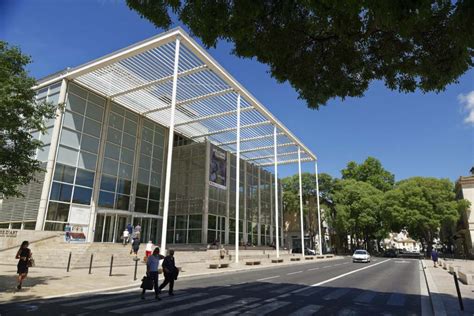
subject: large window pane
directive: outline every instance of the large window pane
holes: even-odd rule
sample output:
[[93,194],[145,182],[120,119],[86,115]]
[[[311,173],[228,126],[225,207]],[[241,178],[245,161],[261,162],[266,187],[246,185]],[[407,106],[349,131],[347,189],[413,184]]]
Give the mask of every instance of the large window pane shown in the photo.
[[115,192],[116,184],[116,178],[114,177],[103,175],[101,179],[101,182],[100,189],[103,190]]
[[47,220],[58,221],[66,222],[68,220],[69,208],[69,204],[60,203],[54,202],[50,202],[49,204],[47,216]]
[[131,186],[131,181],[126,179],[119,179],[117,188],[117,192],[120,193],[128,195],[130,194]]
[[85,110],[86,102],[85,100],[72,94],[69,94],[66,106],[66,108],[75,112],[77,112],[81,114],[84,114]]
[[183,215],[179,215],[181,216],[176,216],[176,229],[187,229],[187,216]]
[[151,156],[152,152],[152,147],[153,147],[151,143],[146,142],[142,142],[141,145],[141,154],[148,155],[146,156]]
[[81,145],[81,149],[94,153],[97,153],[98,151],[99,143],[99,139],[97,138],[86,135],[83,135],[82,138]]
[[97,156],[97,155],[81,151],[79,156],[78,167],[91,170],[96,170]]
[[149,214],[153,214],[158,215],[159,213],[160,206],[160,202],[158,201],[149,200],[148,211]]
[[121,116],[112,112],[111,111],[109,118],[109,126],[111,126],[119,130],[123,130],[124,119],[123,116]]
[[68,148],[61,146],[59,146],[57,161],[61,163],[67,164],[69,165],[76,166],[77,162],[78,150]]
[[62,182],[72,183],[74,182],[75,168],[73,167],[68,166],[60,164],[56,164],[54,179],[55,180]]
[[115,144],[120,145],[121,145],[121,132],[111,127],[109,127],[107,133],[107,141],[109,141]]
[[106,143],[105,153],[105,157],[111,158],[115,160],[119,160],[120,156],[120,147],[115,145],[111,143]]
[[202,215],[190,215],[189,218],[189,229],[193,229],[198,228],[199,230],[202,226]]
[[149,197],[150,199],[159,200],[160,198],[160,193],[161,189],[158,187],[150,186],[150,193]]
[[93,102],[98,105],[100,106],[104,106],[105,104],[105,99],[92,93],[89,93],[88,98],[88,103]]
[[113,208],[114,206],[114,201],[115,195],[112,193],[101,191],[100,190],[98,205],[101,207],[109,208]]
[[90,189],[79,187],[76,186],[74,190],[73,203],[83,204],[88,205],[90,205],[90,202],[92,193],[92,189]]
[[89,187],[93,188],[94,177],[94,173],[92,172],[80,169],[77,170],[76,180],[75,184]]
[[63,126],[66,127],[79,131],[83,130],[82,129],[83,123],[83,116],[72,112],[68,111],[64,113],[64,121]]
[[208,215],[208,228],[211,229],[216,229],[217,225],[216,216],[210,215]]
[[50,198],[52,200],[67,202],[70,202],[71,200],[72,186],[70,185],[53,182]]
[[143,184],[141,183],[137,183],[137,187],[136,194],[137,196],[147,198],[148,196],[148,185]]
[[129,196],[128,196],[117,194],[116,197],[116,208],[119,209],[124,210],[128,210],[129,204]]
[[125,121],[124,127],[124,131],[134,136],[136,136],[137,124],[134,122],[127,119]]
[[100,137],[101,127],[100,123],[97,122],[88,118],[86,118],[84,124],[84,133],[85,133],[98,137]]
[[131,179],[132,177],[133,168],[132,166],[127,164],[121,163],[120,165],[119,172],[119,176],[127,179]]
[[122,162],[126,162],[128,164],[132,165],[134,161],[134,152],[125,148],[122,148],[122,152],[121,159]]
[[67,146],[75,148],[79,148],[81,134],[79,133],[65,128],[65,129],[62,130],[60,143]]
[[157,173],[161,173],[162,171],[162,165],[163,165],[161,160],[155,159],[153,159],[152,164],[152,171]]
[[142,139],[150,143],[154,142],[153,141],[153,130],[149,129],[145,127],[142,131]]
[[188,233],[188,243],[201,243],[201,230],[189,230]]
[[146,199],[136,198],[135,205],[135,211],[137,212],[146,213],[147,205],[147,201]]
[[62,223],[46,222],[45,225],[45,231],[64,231],[64,230],[66,223]]
[[131,136],[125,133],[123,135],[123,141],[122,145],[132,150],[136,150],[135,149],[136,138],[133,136]]
[[88,102],[87,106],[86,115],[87,117],[92,118],[100,122],[101,120],[102,122],[103,108],[96,105],[92,103]]
[[118,171],[118,162],[117,162],[113,160],[104,158],[103,168],[103,172],[110,175],[116,176]]

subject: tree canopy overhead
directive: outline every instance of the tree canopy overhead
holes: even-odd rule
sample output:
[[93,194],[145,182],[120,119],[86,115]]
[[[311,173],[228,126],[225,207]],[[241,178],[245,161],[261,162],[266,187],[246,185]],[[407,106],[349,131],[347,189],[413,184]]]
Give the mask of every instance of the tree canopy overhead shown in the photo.
[[419,88],[422,92],[441,91],[449,84],[454,82],[474,64],[474,2],[469,0],[452,1],[448,0],[381,1],[375,0],[349,1],[241,1],[218,0],[214,1],[146,0],[127,0],[128,6],[159,27],[168,28],[172,25],[171,11],[208,47],[215,46],[220,39],[234,43],[234,54],[240,57],[253,58],[269,66],[272,76],[279,82],[287,81],[296,89],[300,98],[306,100],[309,107],[318,109],[332,98],[362,97],[372,80],[382,80],[389,89],[404,92],[412,92]]
[[359,164],[353,161],[350,161],[345,169],[341,170],[342,179],[351,179],[359,181],[366,182],[370,184],[376,188],[384,192],[389,190],[394,187],[395,179],[394,174],[391,173],[384,168],[379,160],[373,157],[368,157],[363,163]]

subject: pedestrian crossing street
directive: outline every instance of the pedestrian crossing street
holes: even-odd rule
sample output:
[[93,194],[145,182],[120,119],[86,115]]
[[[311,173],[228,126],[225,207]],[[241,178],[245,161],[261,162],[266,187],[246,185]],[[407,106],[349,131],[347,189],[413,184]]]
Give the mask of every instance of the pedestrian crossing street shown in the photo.
[[75,298],[64,298],[43,303],[48,304],[55,304],[61,312],[85,315],[103,314],[114,315],[134,314],[147,315],[271,315],[284,315],[301,316],[317,314],[326,315],[420,315],[419,296],[408,295],[397,293],[388,293],[352,288],[314,287],[295,284],[279,283],[252,282],[235,285],[188,289],[175,292],[175,296],[169,296],[165,293],[161,295],[162,301],[155,301],[153,292],[148,292],[147,300],[140,300],[138,291],[134,291]]

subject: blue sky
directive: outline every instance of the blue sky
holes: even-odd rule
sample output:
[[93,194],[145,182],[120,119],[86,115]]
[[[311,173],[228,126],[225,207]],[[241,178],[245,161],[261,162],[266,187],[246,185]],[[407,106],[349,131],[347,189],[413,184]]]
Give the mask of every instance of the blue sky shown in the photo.
[[[374,82],[363,98],[335,99],[318,111],[308,109],[303,100],[298,100],[297,95],[288,83],[278,84],[268,72],[268,67],[251,59],[240,59],[230,53],[232,45],[228,43],[220,43],[216,48],[208,51],[219,62],[309,147],[318,155],[319,170],[340,178],[340,172],[350,160],[361,162],[369,155],[380,159],[385,168],[395,174],[397,180],[415,176],[432,176],[454,180],[463,175],[467,175],[474,162],[474,122],[465,122],[470,112],[474,120],[474,91],[474,73],[472,69],[461,77],[458,84],[449,85],[443,93],[423,93],[403,94],[386,89],[382,82]],[[123,1],[114,0],[28,0],[0,0],[0,39],[21,47],[23,52],[32,56],[34,62],[28,67],[31,75],[38,78],[68,67],[73,67],[162,32],[127,8]],[[297,165],[282,168],[281,176],[297,173]],[[314,172],[313,164],[303,164],[303,170]]]

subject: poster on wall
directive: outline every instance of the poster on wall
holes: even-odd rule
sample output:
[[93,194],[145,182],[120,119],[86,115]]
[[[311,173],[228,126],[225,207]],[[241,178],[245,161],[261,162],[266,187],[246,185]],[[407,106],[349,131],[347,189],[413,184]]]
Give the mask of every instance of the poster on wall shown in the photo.
[[222,189],[226,189],[227,159],[226,152],[214,146],[210,146],[210,151],[211,149],[210,156],[209,183],[214,186]]
[[82,206],[77,206],[73,205],[70,210],[69,225],[66,226],[66,240],[70,242],[85,242],[88,231],[89,222],[90,218],[90,207]]

